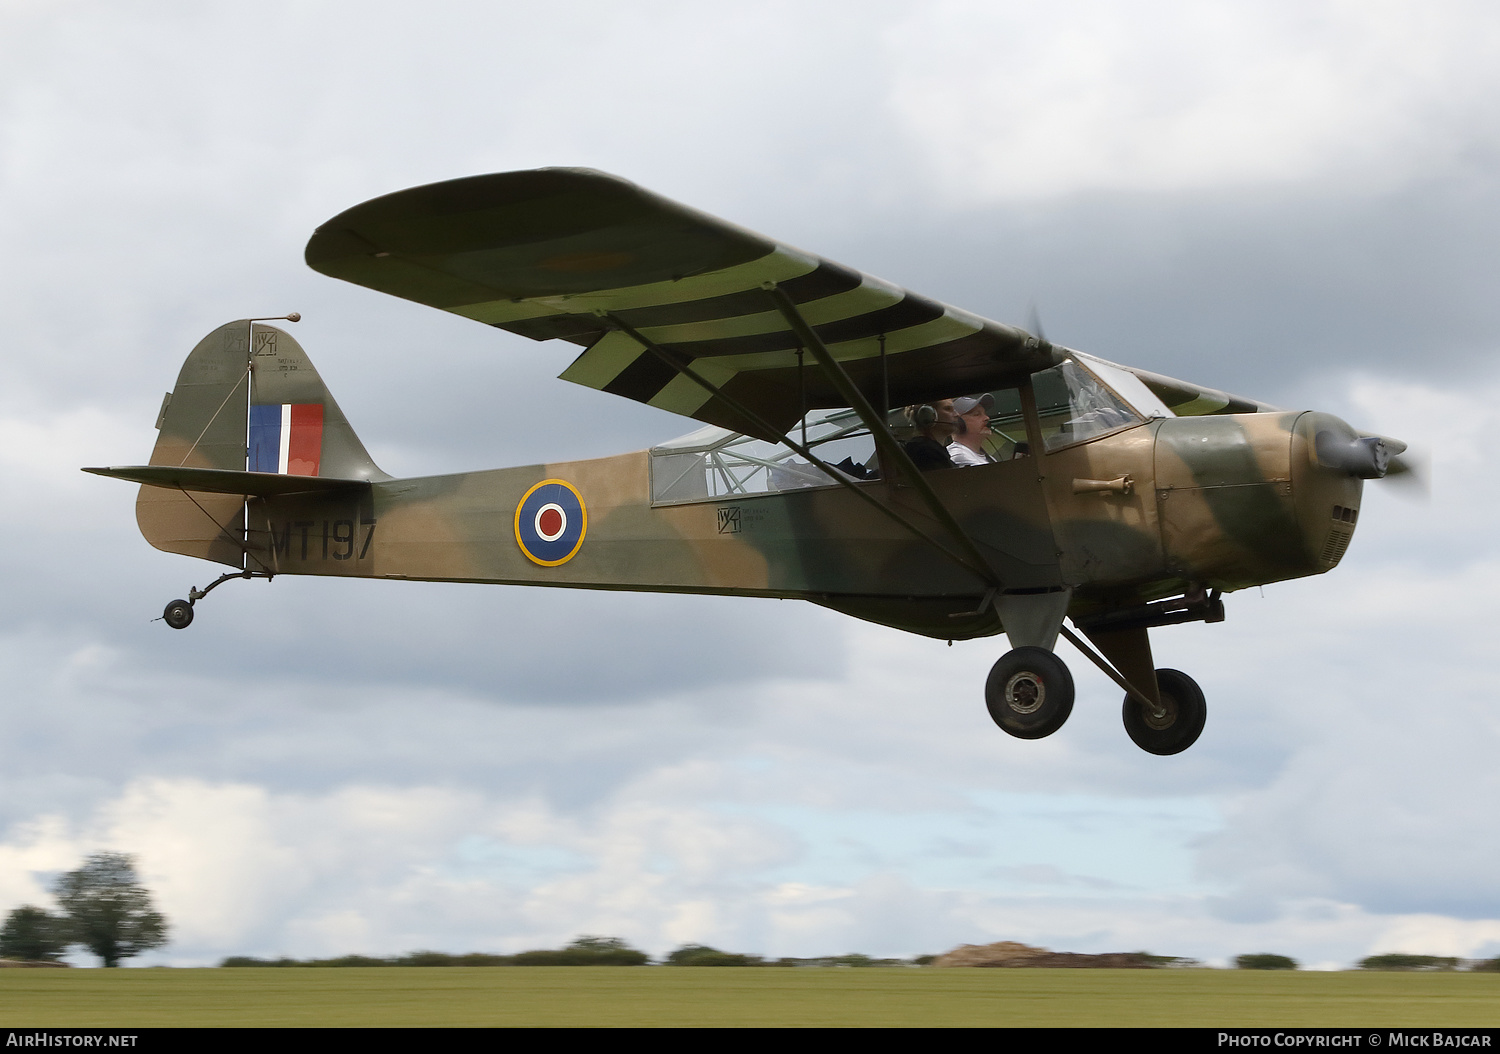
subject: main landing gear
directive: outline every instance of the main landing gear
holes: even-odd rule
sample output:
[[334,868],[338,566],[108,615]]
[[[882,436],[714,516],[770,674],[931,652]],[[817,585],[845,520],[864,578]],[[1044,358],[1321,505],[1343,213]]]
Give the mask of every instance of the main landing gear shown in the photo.
[[1077,622],[1087,641],[1062,624],[1068,598],[1067,592],[1001,597],[996,606],[1014,647],[995,663],[985,684],[985,701],[990,716],[1004,732],[1021,739],[1041,739],[1057,731],[1067,720],[1074,706],[1074,682],[1064,662],[1051,650],[1061,634],[1126,692],[1122,712],[1126,732],[1135,744],[1152,755],[1168,756],[1183,752],[1195,743],[1206,725],[1206,704],[1203,691],[1189,675],[1173,669],[1154,669],[1148,633],[1149,626],[1201,619],[1212,622],[1223,620],[1223,606],[1216,593],[1197,590],[1180,599]]
[[270,573],[246,571],[226,573],[203,589],[191,588],[187,600],[176,599],[169,602],[164,609],[161,618],[171,628],[178,630],[187,628],[193,621],[195,604],[215,588],[227,581],[238,579],[263,578],[268,580],[273,577]]
[[[1053,653],[1034,645],[1010,650],[994,664],[985,685],[985,701],[990,716],[1004,732],[1021,739],[1041,739],[1059,730],[1072,713],[1075,697],[1074,682],[1066,665]],[[1168,756],[1183,752],[1196,742],[1206,725],[1206,703],[1203,691],[1189,675],[1173,669],[1154,670],[1160,702],[1152,703],[1133,692],[1124,697],[1122,715],[1126,733],[1139,748],[1155,755]]]
[[1157,707],[1149,707],[1128,694],[1124,700],[1122,715],[1127,733],[1135,744],[1149,753],[1164,756],[1180,753],[1195,743],[1204,728],[1206,717],[1206,703],[1204,694],[1196,682],[1186,674],[1172,669],[1155,670],[1161,700]]
[[1072,711],[1075,693],[1073,679],[1065,664],[1052,652],[1038,646],[1023,646],[1006,653],[993,666],[985,685],[985,700],[991,717],[1002,730],[1020,739],[1038,739],[1046,737],[1061,728]]

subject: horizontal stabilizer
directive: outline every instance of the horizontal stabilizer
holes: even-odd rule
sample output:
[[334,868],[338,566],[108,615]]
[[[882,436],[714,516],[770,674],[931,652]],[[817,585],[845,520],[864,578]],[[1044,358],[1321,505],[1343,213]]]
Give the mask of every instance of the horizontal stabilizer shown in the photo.
[[114,467],[85,467],[82,471],[126,480],[154,487],[201,492],[231,494],[268,498],[292,494],[329,493],[362,489],[370,487],[370,482],[365,480],[174,466],[149,465]]

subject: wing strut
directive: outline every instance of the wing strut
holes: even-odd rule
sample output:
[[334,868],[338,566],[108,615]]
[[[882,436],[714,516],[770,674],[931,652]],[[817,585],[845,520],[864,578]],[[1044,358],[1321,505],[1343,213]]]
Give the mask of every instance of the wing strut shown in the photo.
[[1002,586],[1000,578],[966,532],[942,502],[921,472],[892,434],[885,420],[876,414],[869,402],[832,355],[821,339],[802,317],[795,304],[775,283],[767,282],[763,286],[804,347],[810,351],[830,381],[870,430],[875,441],[882,468],[889,466],[897,470],[922,499],[931,513],[957,543],[966,557],[984,569],[984,578],[995,586]]
[[[998,586],[999,581],[992,568],[954,521],[951,528],[971,552],[968,556],[959,554],[851,481],[838,469],[827,464],[804,445],[797,442],[789,435],[783,435],[781,441],[837,483],[978,577]],[[760,429],[771,435],[781,434],[759,415],[703,377],[675,355],[656,344],[637,330],[611,313],[602,314],[614,326],[675,371],[688,378]],[[915,473],[915,468],[892,437],[891,442]],[[882,432],[889,438],[889,432],[881,422],[881,431],[875,431],[877,443]]]
[[1152,699],[1128,681],[1116,668],[1065,625],[1061,625],[1059,631],[1070,643],[1120,687],[1126,691],[1127,695],[1146,707],[1147,712],[1159,718],[1165,713],[1159,701]]

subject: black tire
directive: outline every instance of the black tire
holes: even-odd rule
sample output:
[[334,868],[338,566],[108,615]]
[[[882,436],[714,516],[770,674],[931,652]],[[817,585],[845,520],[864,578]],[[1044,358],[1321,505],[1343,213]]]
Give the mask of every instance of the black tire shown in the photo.
[[1170,756],[1186,750],[1196,742],[1204,729],[1206,718],[1206,701],[1203,691],[1192,678],[1178,670],[1160,669],[1156,671],[1163,712],[1160,717],[1155,716],[1141,704],[1129,696],[1125,698],[1122,714],[1126,731],[1134,743],[1142,749],[1155,755]]
[[1001,657],[993,666],[985,686],[986,703],[991,717],[1002,730],[1020,739],[1040,739],[1057,731],[1071,714],[1075,695],[1074,684],[1067,666],[1051,652],[1039,647],[1027,646],[1014,649]]
[[173,629],[184,629],[191,624],[193,617],[193,607],[188,601],[179,599],[170,602],[163,611],[163,620]]

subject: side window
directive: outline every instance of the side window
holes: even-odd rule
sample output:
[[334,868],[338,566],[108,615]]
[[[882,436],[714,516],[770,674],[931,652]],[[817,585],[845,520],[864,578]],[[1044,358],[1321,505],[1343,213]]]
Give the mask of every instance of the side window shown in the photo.
[[1051,451],[1138,423],[1144,419],[1095,376],[1072,359],[1032,376],[1042,433],[1047,450]]
[[989,393],[994,402],[990,412],[989,426],[991,434],[984,439],[983,448],[995,461],[1004,461],[1026,455],[1029,451],[1025,422],[1018,388],[996,390]]
[[[750,495],[837,485],[835,480],[786,446],[710,426],[651,450],[652,504],[713,500],[736,495]],[[848,480],[863,480],[878,476],[873,438],[852,409],[832,409],[811,412],[797,434],[805,427],[807,446]]]

